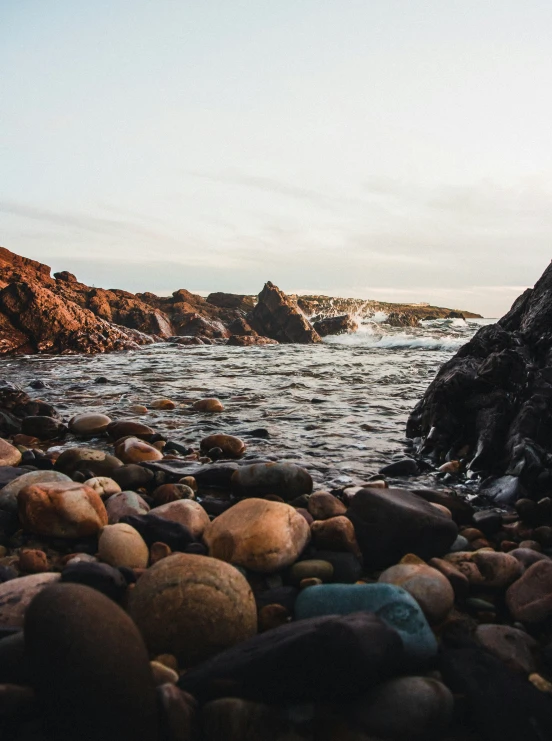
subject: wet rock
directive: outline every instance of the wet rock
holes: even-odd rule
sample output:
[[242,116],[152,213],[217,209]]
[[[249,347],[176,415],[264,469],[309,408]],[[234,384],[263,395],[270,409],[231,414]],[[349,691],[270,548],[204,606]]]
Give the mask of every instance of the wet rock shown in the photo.
[[255,602],[247,581],[234,567],[212,558],[183,554],[174,554],[158,562],[143,574],[131,594],[129,611],[140,629],[149,649],[154,655],[167,652],[175,655],[182,667],[190,667],[225,649],[250,637],[256,632],[257,622]]
[[321,337],[332,335],[338,335],[348,333],[355,333],[358,329],[358,324],[351,315],[346,314],[341,316],[327,317],[313,322],[313,328],[318,334]]
[[[213,698],[228,695],[273,703],[349,700],[398,671],[403,659],[402,645],[397,633],[372,613],[358,613],[341,617],[334,615],[293,622],[263,633],[222,653],[180,677],[179,686],[204,702]],[[304,590],[303,595],[323,587]]]
[[136,627],[126,613],[112,601],[97,591],[81,585],[64,583],[45,590],[34,600],[25,617],[25,641],[32,670],[33,684],[44,715],[48,736],[59,741],[72,741],[77,738],[87,741],[154,741],[159,738],[155,689],[146,650]]
[[98,555],[102,561],[114,567],[126,567],[134,569],[147,568],[149,557],[148,547],[137,530],[127,524],[119,523],[111,525],[106,525],[101,532],[98,543]]
[[454,707],[454,700],[450,691],[443,683],[428,677],[409,676],[393,679],[373,689],[354,706],[353,713],[355,721],[365,731],[379,738],[398,739],[406,741],[436,737],[448,727],[452,719]]
[[69,583],[80,584],[95,589],[116,602],[121,602],[127,590],[127,583],[121,572],[117,569],[105,563],[91,562],[71,562],[62,570],[60,581],[63,583]]
[[154,475],[152,471],[146,468],[136,464],[127,464],[117,468],[113,473],[113,479],[118,483],[122,490],[128,490],[135,491],[142,488],[147,488],[153,480]]
[[213,448],[220,448],[225,457],[236,458],[242,457],[246,449],[245,443],[239,438],[230,435],[222,434],[213,434],[203,439],[200,444],[201,450],[207,452]]
[[108,424],[107,431],[111,439],[116,441],[124,437],[128,437],[130,436],[142,439],[149,439],[150,436],[154,434],[154,430],[150,427],[140,422],[132,420],[119,420]]
[[159,450],[146,442],[135,437],[127,437],[115,445],[115,456],[124,463],[129,464],[133,463],[136,464],[145,461],[153,461],[162,459],[163,455]]
[[0,466],[17,466],[21,461],[21,452],[15,447],[5,440],[0,438]]
[[163,399],[158,399],[151,402],[150,405],[151,408],[157,410],[175,410],[176,406],[175,402],[169,399]]
[[120,521],[129,524],[139,532],[149,547],[156,542],[161,542],[165,543],[174,551],[185,551],[191,544],[195,544],[195,540],[190,530],[180,523],[174,522],[158,516],[151,512],[144,515],[126,515],[122,517]]
[[181,524],[188,528],[194,537],[199,539],[210,524],[210,520],[208,515],[202,506],[196,501],[189,499],[180,499],[154,508],[153,513],[158,516]]
[[415,460],[408,458],[397,461],[385,466],[379,470],[380,474],[391,477],[406,476],[417,476],[420,472],[418,466]]
[[0,627],[22,627],[25,612],[33,599],[44,588],[59,580],[59,574],[51,573],[27,575],[0,584]]
[[105,505],[108,517],[108,522],[110,525],[118,523],[122,517],[129,515],[139,515],[146,514],[150,511],[150,507],[141,496],[132,491],[125,491],[113,495],[106,500]]
[[63,451],[57,459],[55,465],[55,469],[69,476],[73,476],[78,471],[90,471],[96,476],[104,476],[114,478],[115,470],[123,465],[119,459],[109,454],[102,450],[97,450],[92,448],[74,447]]
[[287,504],[252,498],[239,502],[216,518],[205,530],[204,539],[209,548],[210,555],[255,571],[270,573],[286,567],[295,561],[307,543],[310,537],[309,526],[303,517]]
[[316,548],[331,550],[350,552],[361,558],[361,553],[355,535],[355,530],[351,521],[342,515],[325,520],[317,520],[312,523],[311,528],[311,532],[313,543]]
[[481,513],[474,513],[473,507],[466,501],[460,497],[453,494],[437,490],[412,488],[411,492],[431,503],[443,505],[451,512],[453,519],[458,526],[466,525],[470,525],[476,515]]
[[345,514],[347,510],[346,506],[336,497],[327,492],[317,491],[309,497],[307,506],[309,512],[315,520],[324,520],[341,515]]
[[352,521],[355,528],[356,536],[366,564],[390,565],[397,562],[407,553],[414,553],[425,560],[445,554],[457,536],[457,525],[425,501],[407,490],[397,489],[371,489],[365,488],[355,494],[346,515]]
[[373,612],[392,628],[398,632],[403,642],[406,656],[413,662],[424,662],[435,656],[437,649],[435,638],[419,605],[410,594],[400,587],[387,584],[358,584],[352,585],[331,584],[312,587],[300,593],[295,604],[295,615],[297,620],[335,614],[346,615],[360,611]]
[[334,567],[327,561],[315,559],[310,559],[297,562],[291,567],[289,574],[289,579],[291,583],[298,586],[302,579],[316,577],[327,583],[332,581],[334,573]]
[[411,594],[421,607],[427,619],[430,624],[437,624],[443,621],[454,606],[454,591],[448,579],[439,571],[425,564],[414,564],[402,563],[388,568],[380,576],[377,582],[398,585]]
[[517,476],[506,475],[501,477],[485,481],[480,489],[480,494],[500,505],[512,505],[519,499],[525,496],[526,492],[519,477]]
[[538,649],[538,642],[524,631],[505,625],[479,625],[476,630],[475,637],[480,644],[513,670],[527,675],[535,671],[537,667],[535,656]]
[[280,344],[275,340],[270,338],[257,335],[243,335],[233,334],[228,340],[226,344],[229,346],[245,347],[254,346],[275,345]]
[[552,560],[541,560],[529,567],[519,579],[510,586],[506,594],[506,603],[514,619],[521,622],[538,623],[548,618],[552,613]]
[[192,404],[192,408],[194,411],[212,413],[216,413],[224,411],[224,407],[219,399],[213,398],[207,398],[196,401]]
[[182,499],[195,499],[195,494],[191,487],[182,483],[175,484],[163,484],[155,489],[152,494],[152,498],[157,506],[167,504]]
[[70,478],[64,474],[54,471],[32,471],[23,474],[13,480],[0,490],[0,509],[14,512],[17,511],[17,498],[20,491],[26,487],[33,484],[56,483],[66,483],[71,482]]
[[292,463],[259,463],[239,467],[232,476],[231,484],[241,496],[261,496],[269,494],[274,494],[281,497],[285,501],[289,501],[302,494],[308,494],[312,492],[313,485],[312,478],[306,470]]
[[109,477],[94,477],[84,481],[85,485],[93,489],[102,497],[108,497],[121,492],[121,488],[118,483]]
[[66,434],[67,430],[66,426],[57,420],[49,416],[28,416],[23,419],[21,425],[21,429],[24,434],[35,437],[41,440],[49,440],[57,438]]
[[109,417],[103,414],[93,413],[82,413],[76,415],[69,420],[69,430],[76,435],[84,437],[99,435],[105,432],[111,421]]
[[108,521],[107,512],[101,499],[93,489],[77,483],[61,483],[31,484],[20,491],[18,497],[18,512],[23,528],[38,535],[63,538],[76,538],[96,535]]
[[307,344],[321,341],[321,339],[292,299],[288,297],[269,281],[265,285],[258,297],[258,302],[251,312],[246,317],[250,327],[260,335],[272,338],[282,343],[296,343]]

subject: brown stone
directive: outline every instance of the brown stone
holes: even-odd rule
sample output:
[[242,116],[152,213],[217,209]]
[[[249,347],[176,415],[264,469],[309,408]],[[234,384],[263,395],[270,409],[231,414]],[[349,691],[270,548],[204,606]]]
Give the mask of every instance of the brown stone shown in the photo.
[[124,464],[139,463],[146,461],[162,460],[163,456],[159,450],[146,442],[135,437],[127,437],[115,445],[115,454]]
[[0,626],[11,627],[22,627],[26,609],[38,592],[54,583],[60,579],[60,574],[48,572],[47,573],[24,576],[0,584]]
[[346,506],[336,497],[327,492],[317,491],[310,496],[308,502],[308,510],[315,520],[325,520],[329,518],[344,515],[347,510]]
[[149,557],[148,547],[137,530],[128,524],[117,523],[110,525],[106,525],[101,532],[98,543],[98,556],[104,562],[115,567],[127,567],[133,569],[147,568]]
[[20,551],[19,558],[19,568],[22,573],[32,574],[43,573],[50,571],[48,560],[45,552],[37,549],[25,549]]
[[226,457],[235,458],[241,458],[245,452],[246,448],[245,443],[240,439],[231,435],[221,434],[214,434],[202,439],[200,446],[201,450],[207,452],[213,448],[220,448]]
[[175,402],[169,399],[162,398],[164,399],[158,399],[151,402],[150,405],[151,408],[157,410],[165,410],[163,411],[171,410],[175,410],[176,406]]
[[350,520],[343,516],[338,516],[325,520],[315,520],[311,526],[311,532],[314,544],[318,549],[323,550],[344,551],[354,553],[357,557],[361,557],[361,553],[356,539],[354,526]]
[[194,411],[203,412],[213,413],[217,412],[221,412],[225,409],[219,399],[213,398],[207,398],[196,401],[192,404],[192,408]]
[[530,566],[520,578],[510,586],[506,594],[506,603],[514,619],[522,622],[533,623],[541,622],[552,615],[552,560],[540,560]]
[[17,466],[21,462],[22,454],[18,449],[5,440],[0,438],[0,466]]
[[152,428],[140,422],[132,420],[120,420],[113,422],[108,426],[107,431],[111,439],[116,441],[124,437],[130,436],[145,439],[149,438],[155,432]]
[[287,608],[279,604],[270,604],[262,607],[259,612],[258,616],[259,626],[259,632],[262,632],[273,629],[285,624],[291,620],[291,616]]
[[70,419],[69,424],[70,431],[77,435],[84,437],[98,435],[104,433],[111,422],[110,418],[104,414],[92,413],[84,413],[76,415]]
[[156,542],[151,545],[150,550],[150,560],[151,566],[164,558],[168,557],[172,552],[171,548],[165,543],[161,542]]
[[380,576],[377,582],[397,585],[408,591],[416,599],[430,624],[438,624],[444,620],[454,606],[454,591],[448,579],[440,571],[425,564],[399,564],[386,569]]
[[283,343],[300,343],[304,344],[320,342],[321,338],[297,306],[296,302],[287,296],[269,281],[265,285],[258,298],[258,303],[247,316],[247,321],[253,330],[262,336],[269,337]]
[[153,508],[152,513],[165,519],[185,525],[192,533],[195,538],[201,538],[210,521],[208,514],[198,502],[190,499],[181,499]]
[[164,484],[156,488],[152,493],[152,497],[156,505],[162,505],[182,499],[195,499],[195,493],[188,485],[181,483],[175,484]]

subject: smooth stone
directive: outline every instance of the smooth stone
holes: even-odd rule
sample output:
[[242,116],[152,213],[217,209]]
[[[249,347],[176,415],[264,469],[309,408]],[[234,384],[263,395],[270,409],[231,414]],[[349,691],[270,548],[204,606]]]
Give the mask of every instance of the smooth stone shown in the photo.
[[429,677],[408,676],[392,679],[373,689],[355,705],[353,711],[354,719],[363,730],[379,738],[407,741],[424,740],[430,737],[436,737],[448,727],[452,719],[454,708],[454,698],[449,689],[441,682]]
[[157,687],[157,693],[160,717],[161,738],[165,741],[191,741],[197,737],[197,701],[190,695],[182,691],[172,683],[166,683]]
[[346,515],[354,524],[357,541],[363,554],[366,564],[389,565],[396,563],[407,553],[413,553],[426,560],[433,557],[439,557],[447,553],[458,533],[456,524],[433,507],[427,501],[407,490],[390,488],[386,489],[365,488],[356,493],[352,500]]
[[303,468],[293,463],[274,463],[270,462],[241,466],[233,473],[231,481],[232,487],[242,496],[254,497],[272,494],[282,497],[285,501],[289,501],[302,494],[311,494],[313,486],[312,476]]
[[469,582],[467,577],[451,563],[442,559],[434,558],[429,561],[428,565],[431,566],[441,572],[448,580],[454,592],[456,598],[461,599],[465,599],[469,592]]
[[74,447],[63,451],[57,459],[55,465],[55,469],[70,476],[74,475],[77,471],[82,470],[90,471],[96,476],[112,476],[116,469],[123,465],[120,460],[102,450],[97,450],[92,448]]
[[38,470],[25,473],[13,480],[0,490],[0,509],[13,512],[17,512],[17,498],[20,491],[27,486],[33,484],[56,483],[67,483],[71,482],[70,477],[62,473],[56,471]]
[[144,643],[133,621],[119,606],[99,592],[86,586],[64,583],[46,589],[34,599],[25,616],[25,641],[32,670],[32,679],[43,713],[48,737],[60,741],[156,741],[159,737],[155,687]]
[[505,625],[495,625],[487,624],[478,626],[475,633],[475,637],[480,644],[513,670],[528,675],[538,670],[535,657],[538,650],[538,642],[524,631]]
[[22,433],[31,436],[36,437],[40,440],[49,440],[54,439],[63,435],[68,431],[64,424],[50,416],[39,416],[28,416],[23,419],[21,423],[21,429]]
[[176,684],[179,678],[178,673],[172,669],[156,661],[150,661],[150,665],[152,672],[155,685],[158,686],[167,683]]
[[198,664],[213,655],[254,635],[257,629],[257,618],[255,601],[247,580],[233,567],[219,560],[207,557],[178,553],[163,559],[143,573],[130,595],[129,611],[139,628],[152,655],[170,653],[177,657],[180,666],[185,668]]
[[160,542],[156,542],[151,545],[150,549],[150,564],[152,565],[162,559],[167,557],[171,555],[172,551],[169,546],[165,543]]
[[289,574],[289,579],[292,584],[298,585],[303,579],[315,577],[320,579],[324,582],[331,582],[333,577],[334,571],[332,564],[327,561],[312,559],[296,562],[291,568]]
[[132,405],[129,407],[129,411],[133,414],[147,414],[148,410],[146,406],[140,405]]
[[101,499],[94,490],[81,484],[60,482],[62,483],[31,484],[20,491],[18,495],[18,511],[20,520],[24,529],[38,535],[63,538],[75,538],[93,536],[108,522],[107,512]]
[[474,511],[471,505],[463,499],[457,496],[439,490],[420,488],[414,488],[410,491],[431,503],[443,505],[450,511],[454,520],[459,526],[471,524],[474,516]]
[[98,555],[102,561],[114,567],[126,567],[134,569],[147,568],[149,557],[149,551],[145,542],[137,530],[127,524],[117,523],[118,524],[107,525],[102,529],[98,543]]
[[151,409],[168,411],[173,410],[176,408],[175,402],[169,399],[161,398],[163,399],[156,399],[149,404]]
[[205,530],[210,524],[209,516],[202,506],[194,500],[190,499],[180,499],[156,507],[152,510],[154,514],[165,519],[182,524],[189,529],[193,536],[198,539],[202,536]]
[[548,556],[540,552],[535,551],[531,549],[521,548],[517,548],[509,552],[509,554],[518,560],[522,565],[526,569],[538,561],[545,560],[550,560]]
[[128,523],[140,533],[149,547],[156,542],[161,542],[165,543],[174,551],[184,551],[191,545],[202,545],[197,544],[190,530],[185,526],[181,524],[156,515],[152,512],[142,515],[126,515],[122,517],[120,521]]
[[335,583],[353,584],[361,578],[363,570],[362,565],[358,558],[354,554],[349,553],[321,550],[317,550],[313,552],[313,557],[320,560],[328,561],[333,566],[334,572],[332,581]]
[[0,584],[0,627],[21,627],[23,623],[25,612],[33,599],[41,590],[59,580],[60,575],[52,572],[43,574],[34,574],[7,581]]
[[146,514],[150,511],[150,507],[140,495],[132,491],[125,491],[113,495],[106,500],[105,505],[108,517],[108,524],[115,524],[119,522],[122,517],[129,515],[139,515]]
[[107,429],[108,434],[112,440],[116,441],[124,437],[130,436],[147,439],[154,434],[154,430],[141,422],[130,420],[120,420],[111,423]]
[[[181,688],[197,697],[201,703],[219,697],[230,696],[277,703],[294,703],[349,700],[399,671],[404,661],[403,647],[397,632],[389,628],[382,619],[367,611],[345,616],[333,615],[292,622],[260,634],[222,653],[183,675],[178,684]],[[302,597],[325,587],[314,587],[301,592]]]
[[4,439],[0,438],[0,466],[17,466],[21,462],[22,454],[17,448]]
[[105,563],[73,561],[68,562],[61,574],[61,583],[70,583],[81,584],[97,590],[116,602],[121,602],[127,590],[127,583],[122,574],[119,570]]
[[381,468],[378,473],[382,475],[391,477],[402,476],[417,476],[420,472],[418,466],[415,460],[408,458],[391,463]]
[[343,516],[337,516],[326,520],[315,520],[310,526],[313,544],[316,548],[339,551],[350,552],[361,559],[362,555],[357,542],[355,534],[355,529],[351,521],[347,518]]
[[144,488],[148,488],[154,478],[154,473],[150,470],[137,464],[126,464],[116,469],[113,473],[113,478],[119,485],[123,491],[127,490],[134,491]]
[[514,619],[523,623],[539,623],[552,615],[552,560],[541,560],[529,567],[519,579],[510,586],[506,593],[506,603],[509,610]]
[[309,497],[307,507],[309,512],[315,520],[323,520],[345,514],[347,510],[346,506],[336,497],[327,492],[321,491],[316,491]]
[[72,433],[79,436],[90,436],[99,435],[105,432],[111,421],[109,417],[103,414],[95,413],[81,413],[72,417],[69,422],[69,428]]
[[201,450],[207,452],[214,448],[220,448],[224,457],[237,458],[241,458],[244,454],[246,450],[246,445],[243,440],[234,436],[225,434],[212,434],[203,439],[200,444]]
[[430,624],[437,624],[443,621],[454,606],[454,591],[448,579],[440,571],[424,564],[399,564],[386,569],[379,577],[378,582],[397,585],[401,587],[411,594],[421,607],[427,619]]
[[462,552],[467,550],[469,546],[469,541],[463,535],[458,535],[450,547],[449,551],[453,553],[458,552]]
[[195,499],[195,493],[191,487],[182,483],[178,483],[176,484],[164,484],[156,488],[153,492],[151,496],[157,506],[163,505],[175,501],[182,499]]
[[90,487],[102,497],[109,497],[120,492],[121,492],[121,487],[116,481],[109,477],[100,476],[102,477],[94,477],[89,479],[84,482],[85,485]]
[[503,589],[520,577],[523,569],[519,561],[507,553],[482,550],[474,551],[448,553],[443,560],[451,563],[467,577],[470,585],[495,589]]
[[192,410],[200,412],[215,413],[224,411],[224,407],[220,401],[216,398],[207,398],[196,401],[192,405]]
[[27,574],[45,573],[51,571],[47,556],[44,551],[37,549],[21,549],[19,556],[19,562],[18,564],[20,572]]
[[485,483],[480,490],[480,495],[487,497],[499,505],[512,505],[519,499],[525,497],[525,490],[520,480],[517,476],[510,475],[506,475],[501,477],[490,480]]
[[34,466],[26,465],[21,465],[16,467],[10,466],[0,466],[0,495],[5,487],[10,483],[16,479],[29,472],[35,472]]
[[221,514],[209,524],[204,533],[204,540],[208,547],[210,556],[239,565],[251,570],[266,573],[275,572],[292,564],[298,557],[310,539],[310,529],[304,518],[288,505],[283,503],[251,498],[239,502]]
[[164,457],[159,450],[148,443],[136,437],[127,437],[115,445],[115,456],[125,464],[135,464],[147,461],[153,461],[160,460]]
[[399,633],[404,645],[406,656],[415,662],[424,662],[434,657],[437,651],[436,640],[418,603],[406,590],[394,585],[377,583],[379,584],[360,584],[350,585],[334,584],[315,586],[300,593],[295,604],[295,616],[297,620],[334,614],[345,615],[360,611],[367,611],[375,613],[388,625]]

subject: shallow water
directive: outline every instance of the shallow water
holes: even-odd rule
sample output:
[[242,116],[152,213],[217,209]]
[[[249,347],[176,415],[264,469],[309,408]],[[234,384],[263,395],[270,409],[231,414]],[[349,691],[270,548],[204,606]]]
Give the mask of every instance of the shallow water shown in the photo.
[[[32,356],[0,360],[0,376],[24,387],[31,397],[43,399],[55,405],[65,419],[77,412],[92,410],[104,412],[115,418],[130,415],[127,408],[134,403],[147,405],[156,398],[167,397],[180,404],[176,410],[168,412],[151,411],[138,418],[180,443],[197,446],[204,435],[218,430],[244,437],[248,443],[248,455],[300,461],[308,466],[317,482],[330,486],[359,483],[404,452],[406,418],[442,364],[488,320],[453,320],[435,320],[414,328],[393,328],[380,321],[366,321],[355,334],[328,338],[319,346],[284,345],[244,348],[220,346],[181,346],[162,343],[133,352],[91,356]],[[224,402],[225,412],[215,415],[192,413],[187,405],[205,396],[217,396]],[[50,387],[34,392],[28,383],[39,378]],[[260,427],[269,431],[268,440],[246,434]],[[108,377],[109,384],[93,383],[98,376]]]

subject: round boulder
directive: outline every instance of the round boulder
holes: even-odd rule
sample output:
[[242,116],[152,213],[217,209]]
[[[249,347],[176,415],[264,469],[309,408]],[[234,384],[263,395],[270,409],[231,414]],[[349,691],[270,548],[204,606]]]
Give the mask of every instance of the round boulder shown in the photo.
[[127,437],[116,444],[115,449],[116,456],[124,463],[140,463],[144,461],[153,461],[160,460],[164,457],[159,450],[146,442],[135,437]]
[[109,497],[114,494],[121,492],[121,488],[118,483],[109,477],[100,476],[87,479],[84,484],[92,488],[102,497]]
[[54,483],[64,483],[71,482],[70,477],[58,471],[38,470],[25,473],[10,482],[0,490],[0,509],[14,512],[17,511],[17,498],[20,491],[26,487],[33,484]]
[[239,438],[231,435],[223,434],[213,434],[208,436],[201,441],[200,447],[202,451],[207,452],[214,448],[219,448],[225,457],[236,458],[242,457],[246,449],[246,444]]
[[380,576],[378,582],[392,584],[401,587],[410,593],[418,603],[430,624],[437,624],[444,620],[454,605],[454,591],[448,579],[440,571],[425,564],[406,563],[393,566],[385,570]]
[[195,538],[200,538],[203,534],[210,521],[208,514],[198,502],[190,499],[181,499],[156,507],[152,510],[153,514],[157,515],[171,521],[179,523],[187,527]]
[[207,398],[196,401],[192,404],[192,408],[194,411],[211,413],[222,412],[224,408],[221,402],[216,398]]
[[69,430],[76,435],[84,437],[98,435],[104,433],[111,422],[110,418],[104,414],[92,413],[82,413],[76,415],[69,420]]
[[164,653],[170,653],[176,656],[181,667],[188,668],[254,635],[257,628],[257,615],[254,597],[244,576],[235,568],[219,560],[207,557],[187,554],[175,554],[161,560],[142,574],[131,594],[129,609],[131,615],[140,629],[152,656]]
[[148,547],[137,530],[127,524],[118,523],[112,525],[108,525],[103,528],[100,535],[98,545],[98,555],[102,561],[114,567],[127,567],[133,569],[147,568],[149,557]]

